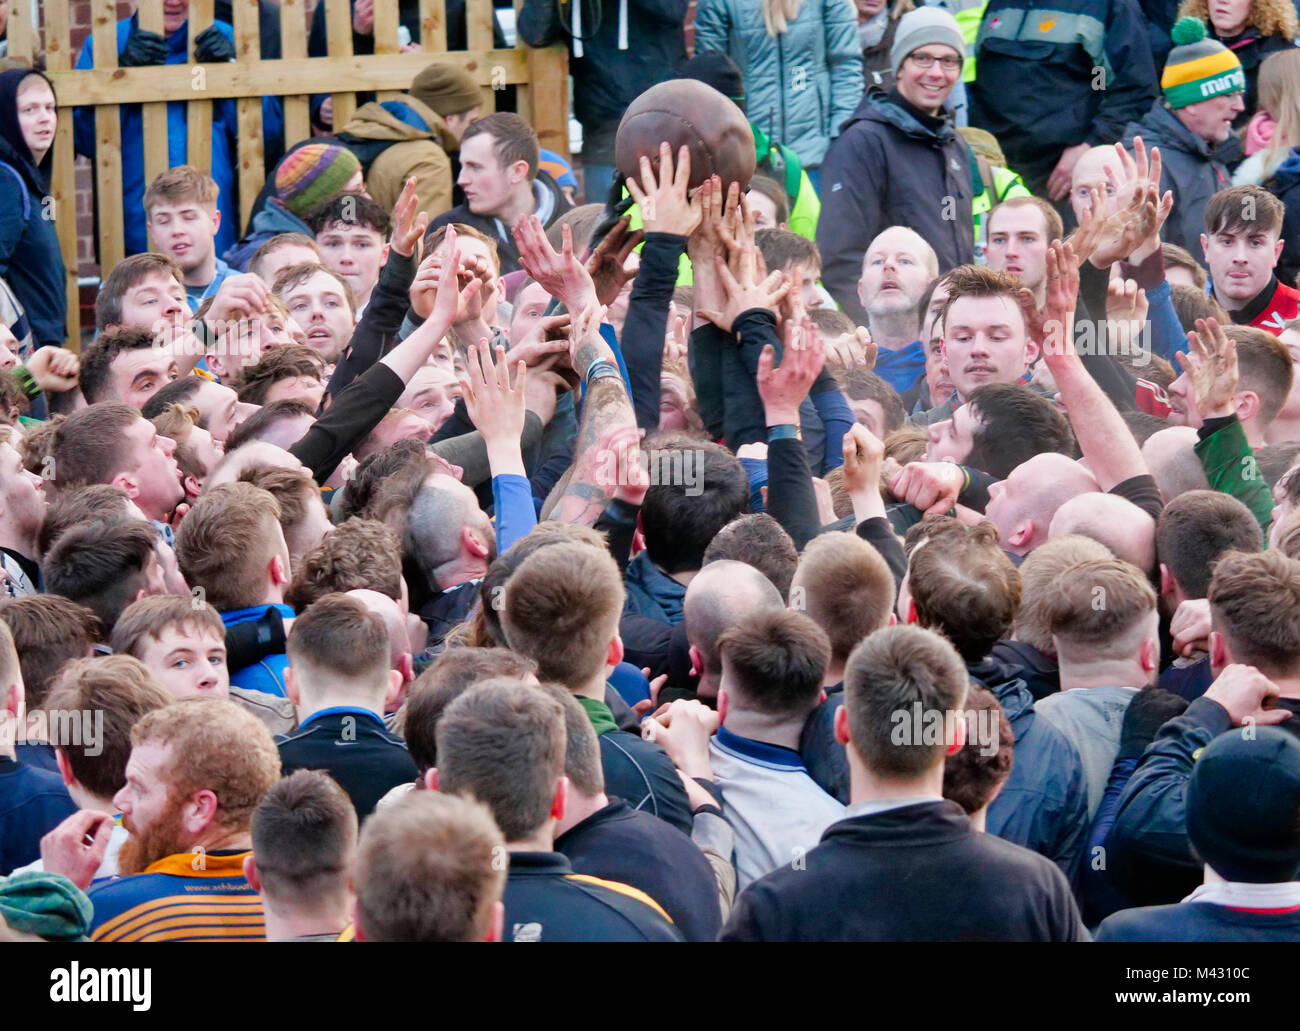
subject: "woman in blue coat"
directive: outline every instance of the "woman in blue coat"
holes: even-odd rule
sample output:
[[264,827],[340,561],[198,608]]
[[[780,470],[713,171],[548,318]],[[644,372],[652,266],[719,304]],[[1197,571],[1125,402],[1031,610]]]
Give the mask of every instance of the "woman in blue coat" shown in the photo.
[[804,167],[815,174],[831,141],[852,114],[864,90],[862,51],[858,36],[856,10],[851,0],[699,0],[695,25],[695,52],[720,51],[727,53],[741,69],[746,89],[748,115],[752,122],[795,151]]
[[57,120],[56,101],[52,85],[44,75],[29,69],[12,69],[0,73],[0,278],[5,280],[25,310],[36,346],[66,343],[66,288],[65,271],[54,224],[54,206],[49,195],[49,178]]

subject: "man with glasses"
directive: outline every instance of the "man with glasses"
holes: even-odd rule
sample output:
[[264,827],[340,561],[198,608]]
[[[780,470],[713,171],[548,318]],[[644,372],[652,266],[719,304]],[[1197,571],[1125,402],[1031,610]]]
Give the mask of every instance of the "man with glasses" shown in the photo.
[[881,231],[895,224],[912,228],[935,249],[940,273],[974,260],[971,157],[943,106],[960,79],[964,57],[963,35],[953,16],[939,7],[924,7],[907,13],[899,22],[890,56],[896,84],[889,93],[872,86],[829,150],[822,166],[822,211],[816,238],[823,258],[822,281],[841,308],[862,326],[868,322],[856,292],[865,250]]

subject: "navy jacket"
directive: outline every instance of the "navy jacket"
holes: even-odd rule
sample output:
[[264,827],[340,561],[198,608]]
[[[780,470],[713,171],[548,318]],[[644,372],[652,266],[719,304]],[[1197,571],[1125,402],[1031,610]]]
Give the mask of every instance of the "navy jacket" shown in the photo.
[[1118,142],[1127,124],[1141,118],[1157,94],[1158,75],[1152,57],[1149,32],[1133,0],[1057,0],[1047,12],[1027,0],[990,0],[980,26],[977,48],[977,80],[970,84],[970,123],[996,135],[1009,166],[1021,174],[1031,191],[1040,195],[1063,150],[1085,141],[1093,145]]
[[784,866],[753,883],[741,895],[720,938],[725,941],[1077,941],[1087,938],[1065,877],[1047,859],[991,835],[973,830],[967,817],[953,801],[935,801],[837,821],[824,832],[820,844],[806,855],[805,869]]
[[0,876],[7,876],[16,868],[31,863],[40,857],[40,839],[77,809],[59,776],[6,757],[0,757]]
[[59,246],[54,219],[46,217],[52,210],[47,204],[48,188],[35,177],[31,163],[22,159],[8,141],[0,136],[0,275],[9,285],[25,311],[36,346],[49,345],[64,346],[67,336],[65,267]]
[[1052,859],[1072,881],[1084,848],[1089,827],[1087,800],[1081,762],[1075,748],[1056,727],[1036,716],[1030,691],[1014,669],[991,659],[968,667],[969,674],[997,697],[1014,733],[1015,762],[1005,786],[988,809],[987,831]]
[[680,934],[656,903],[634,887],[575,873],[566,857],[556,852],[512,852],[504,895],[505,915],[503,941],[612,942],[682,941]]
[[[935,249],[940,272],[974,261],[971,166],[970,151],[949,118],[923,121],[890,95],[874,88],[866,94],[829,149],[822,166],[821,210],[816,239],[822,258],[822,282],[843,311],[860,324],[868,322],[857,293],[864,253],[872,240],[885,228],[898,225],[913,228]],[[942,201],[951,197],[951,208]]]
[[637,734],[618,729],[603,732],[597,727],[605,784],[608,794],[626,800],[633,808],[646,811],[689,835],[693,828],[693,817],[686,792],[671,760],[661,746],[645,740]]
[[1295,284],[1300,273],[1300,145],[1292,149],[1265,185],[1285,206],[1282,234],[1284,247],[1275,270],[1278,278],[1289,284]]
[[645,893],[661,905],[688,941],[714,941],[722,923],[715,877],[707,858],[689,837],[672,826],[615,798],[605,807],[569,829],[555,840],[555,849],[568,858],[575,872],[630,885]]
[[1300,938],[1300,911],[1261,912],[1205,903],[1192,902],[1124,910],[1112,915],[1102,922],[1096,936],[1098,942],[1209,942],[1244,941],[1293,942]]
[[648,553],[642,552],[629,562],[624,577],[627,598],[624,610],[625,614],[637,614],[673,626],[682,621],[684,597],[686,589],[683,585],[658,569],[650,559]]
[[361,822],[373,811],[380,798],[396,785],[412,782],[419,773],[403,741],[386,729],[377,715],[363,708],[334,707],[314,713],[294,731],[277,739],[284,775],[303,769],[323,770],[331,775],[349,796]]

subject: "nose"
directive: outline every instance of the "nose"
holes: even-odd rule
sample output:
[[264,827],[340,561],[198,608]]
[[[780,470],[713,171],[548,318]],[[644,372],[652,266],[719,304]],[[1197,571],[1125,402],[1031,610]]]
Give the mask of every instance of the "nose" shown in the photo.
[[129,815],[130,808],[127,802],[127,791],[125,786],[112,798],[112,803],[115,810],[125,815]]
[[165,436],[159,435],[157,439],[165,454],[169,457],[173,455],[176,445],[173,439]]
[[236,405],[234,417],[234,425],[238,425],[250,417],[259,410],[259,406],[250,403],[238,402]]
[[44,481],[41,476],[33,472],[25,471],[25,475],[29,478],[35,488],[42,491],[44,486]]
[[990,500],[997,498],[1002,494],[1005,488],[1003,481],[997,481],[989,486],[988,491]]
[[988,340],[984,333],[977,333],[974,338],[971,347],[971,354],[985,356],[989,353],[988,348]]
[[933,443],[938,443],[942,434],[943,429],[949,424],[950,420],[945,420],[931,425],[928,430],[929,440]]

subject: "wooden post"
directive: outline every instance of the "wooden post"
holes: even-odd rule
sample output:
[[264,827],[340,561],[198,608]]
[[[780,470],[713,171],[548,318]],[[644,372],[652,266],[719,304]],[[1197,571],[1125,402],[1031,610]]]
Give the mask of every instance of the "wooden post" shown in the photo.
[[[467,46],[469,51],[491,51],[493,47],[493,33],[494,17],[492,0],[466,0]],[[504,86],[504,80],[499,72],[494,72],[492,62],[487,62],[483,68],[468,67],[480,78],[480,92],[483,98],[482,115],[494,113],[496,100],[494,85],[499,80]]]
[[[264,151],[262,124],[262,99],[259,94],[241,96],[237,101],[239,218],[241,228],[249,222],[253,206],[265,180]],[[237,63],[245,67],[257,67],[260,61],[259,10],[257,0],[232,0]]]
[[[374,4],[374,17],[373,34],[375,54],[396,54],[400,52],[399,35],[399,14],[397,4],[380,1]],[[401,95],[400,91],[381,91],[376,95],[380,101],[393,99]]]
[[[196,63],[191,66],[195,88],[204,98],[191,101],[187,104],[187,163],[201,170],[211,172],[213,103],[207,98],[206,75],[208,66]],[[188,15],[188,53],[193,60],[196,37],[213,24],[213,0],[191,0]]]
[[569,158],[567,51],[561,45],[539,49],[529,48],[527,52],[527,85],[519,90],[520,96],[527,95],[529,113],[524,115],[537,130],[540,146]]
[[[143,128],[144,176],[146,190],[156,176],[171,167],[168,128],[168,111],[166,103],[147,103],[142,106]],[[162,4],[158,3],[140,3],[138,11],[139,26],[143,30],[154,32],[166,37]],[[114,28],[114,49],[116,43]]]
[[32,4],[35,0],[10,0],[7,31],[8,45],[7,57],[21,61],[30,67],[34,64],[34,56],[38,48],[32,21]]
[[[95,165],[101,274],[105,275],[123,259],[125,252],[123,213],[123,191],[120,108],[115,104],[106,104],[95,108],[96,141],[95,146]],[[115,0],[94,0],[92,24],[92,51],[95,68],[101,71],[115,69],[117,65],[116,23],[117,13]]]
[[[75,351],[80,350],[80,298],[78,286],[78,246],[75,163],[73,132],[73,108],[61,107],[58,112],[51,186],[58,238],[66,272],[66,290],[68,335],[64,345]],[[62,71],[72,68],[73,60],[70,45],[69,11],[66,4],[51,4],[45,11],[46,64],[49,71]],[[26,4],[32,0],[18,0]]]
[[[327,47],[329,59],[348,58],[353,55],[351,9],[348,0],[319,0],[325,5],[327,17]],[[337,133],[353,116],[356,106],[355,96],[350,93],[334,93],[332,97],[333,117],[332,130]],[[379,0],[378,6],[386,1]]]
[[446,25],[444,4],[439,0],[420,0],[421,33],[420,41],[424,51],[431,53],[441,53],[447,51]]
[[[282,54],[283,58],[307,58],[307,32],[303,0],[281,0],[281,32]],[[311,135],[310,116],[310,98],[306,96],[285,96],[284,101],[285,133],[286,150],[296,142],[306,139]]]

